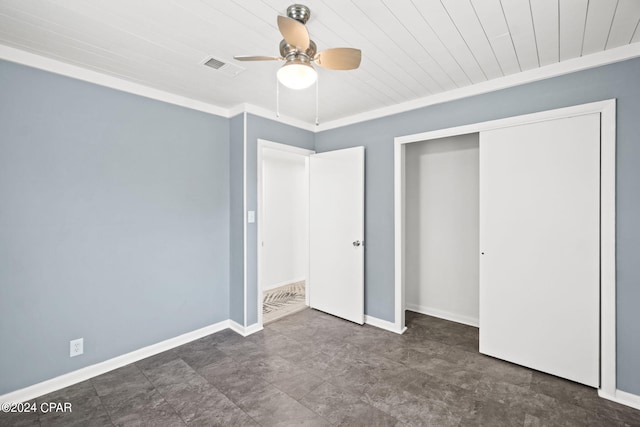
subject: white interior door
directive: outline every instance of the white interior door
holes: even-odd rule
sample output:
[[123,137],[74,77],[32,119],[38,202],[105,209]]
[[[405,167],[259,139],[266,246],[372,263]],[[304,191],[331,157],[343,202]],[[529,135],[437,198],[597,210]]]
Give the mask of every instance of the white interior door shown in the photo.
[[310,218],[309,300],[311,307],[360,324],[364,322],[364,147],[352,148],[316,154],[310,156]]
[[599,247],[600,118],[599,113],[481,132],[480,140],[480,352],[595,387],[599,385]]

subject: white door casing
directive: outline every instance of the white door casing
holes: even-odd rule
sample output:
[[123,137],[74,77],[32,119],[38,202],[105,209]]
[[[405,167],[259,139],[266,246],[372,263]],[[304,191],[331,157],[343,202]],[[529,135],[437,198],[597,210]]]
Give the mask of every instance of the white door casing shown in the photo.
[[480,352],[594,387],[599,387],[600,257],[600,114],[596,113],[480,132]]
[[364,324],[364,147],[351,148],[315,154],[310,157],[309,169],[310,175],[310,208],[309,229],[310,233],[309,300],[311,307],[359,324]]

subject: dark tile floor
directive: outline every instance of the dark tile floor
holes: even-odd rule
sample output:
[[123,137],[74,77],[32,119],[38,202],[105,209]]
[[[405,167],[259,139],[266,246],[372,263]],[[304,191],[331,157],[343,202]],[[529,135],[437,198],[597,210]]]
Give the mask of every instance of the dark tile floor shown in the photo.
[[73,413],[24,416],[0,415],[0,425],[85,426],[121,425],[180,426],[249,426],[253,425],[304,426],[344,425],[357,426],[594,426],[640,426],[640,412],[599,398],[593,389],[478,354],[478,329],[426,316],[407,313],[407,333],[398,335],[368,326],[363,327],[308,309],[267,325],[265,330],[246,338],[227,330],[39,398],[37,402],[72,402]]

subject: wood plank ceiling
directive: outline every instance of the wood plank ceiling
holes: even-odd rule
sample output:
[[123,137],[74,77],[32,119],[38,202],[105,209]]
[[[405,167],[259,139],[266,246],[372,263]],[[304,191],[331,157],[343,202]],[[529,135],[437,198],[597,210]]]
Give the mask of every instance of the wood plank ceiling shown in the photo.
[[[353,71],[331,71],[319,69],[320,115],[324,122],[478,83],[640,41],[640,0],[305,0],[313,13],[307,27],[320,50],[331,47],[358,47],[364,52],[361,68]],[[232,59],[233,55],[260,54],[277,56],[280,38],[275,15],[284,13],[291,0],[0,0],[0,43],[169,92],[228,108],[244,102],[275,110],[275,74],[281,62],[240,63]],[[281,90],[281,113],[310,122],[314,119],[315,91],[314,87],[301,91]],[[245,70],[233,77],[201,65],[210,57],[241,66]]]

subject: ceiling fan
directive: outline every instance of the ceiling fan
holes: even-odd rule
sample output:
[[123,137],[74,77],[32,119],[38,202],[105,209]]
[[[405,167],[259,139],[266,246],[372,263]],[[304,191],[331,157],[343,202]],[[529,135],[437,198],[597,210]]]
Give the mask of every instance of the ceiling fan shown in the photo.
[[287,8],[287,17],[278,15],[277,20],[279,30],[284,38],[279,44],[280,57],[266,56],[234,56],[235,60],[247,61],[285,60],[284,65],[277,71],[277,78],[282,84],[292,89],[304,89],[313,84],[317,79],[317,73],[312,64],[313,63],[324,68],[334,70],[349,70],[358,68],[361,61],[361,50],[352,48],[336,48],[328,49],[318,52],[316,44],[310,39],[308,31],[305,25],[310,17],[310,9],[306,6],[299,4],[293,4]]

